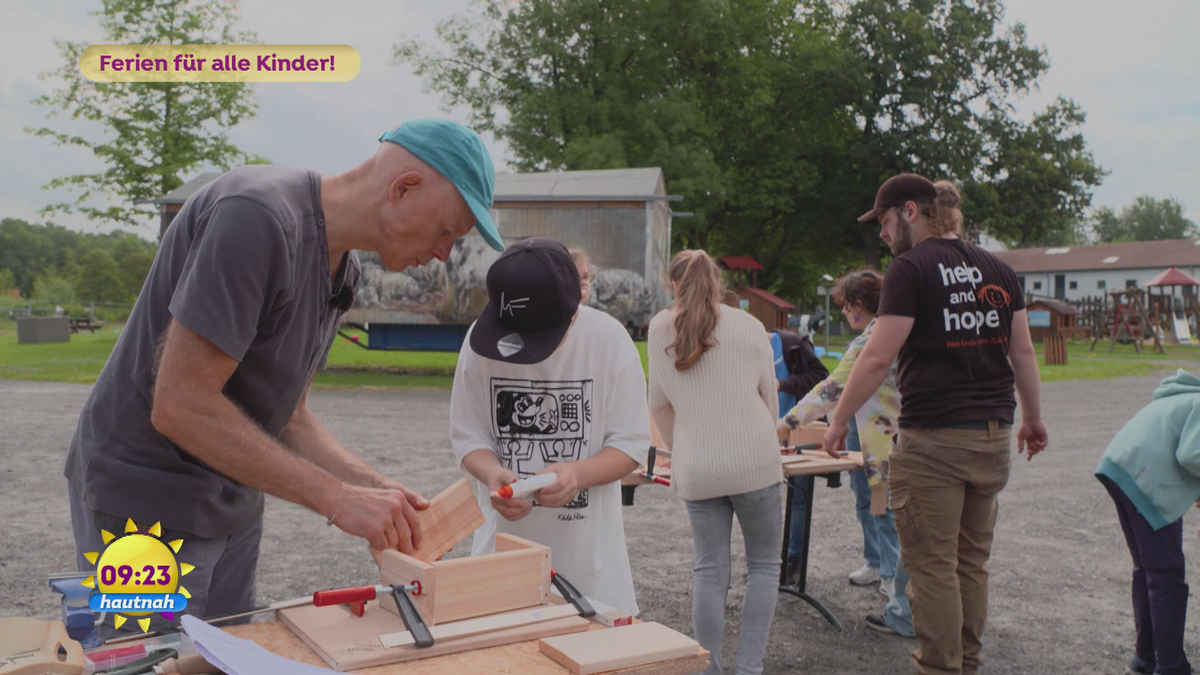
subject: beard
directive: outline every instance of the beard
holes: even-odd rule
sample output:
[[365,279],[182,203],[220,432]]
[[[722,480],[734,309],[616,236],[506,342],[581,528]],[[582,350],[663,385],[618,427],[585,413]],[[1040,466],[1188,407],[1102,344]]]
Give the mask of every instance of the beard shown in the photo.
[[894,256],[898,256],[912,249],[913,248],[912,231],[912,226],[910,222],[906,220],[902,213],[897,212],[897,225],[895,229],[895,236],[889,246],[890,249]]

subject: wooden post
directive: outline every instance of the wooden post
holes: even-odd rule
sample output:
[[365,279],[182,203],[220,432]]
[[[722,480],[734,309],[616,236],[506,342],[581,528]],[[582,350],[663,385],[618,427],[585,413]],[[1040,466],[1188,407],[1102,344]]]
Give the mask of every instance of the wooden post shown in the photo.
[[1043,338],[1044,356],[1045,365],[1067,365],[1067,355],[1065,339],[1062,335],[1047,335]]

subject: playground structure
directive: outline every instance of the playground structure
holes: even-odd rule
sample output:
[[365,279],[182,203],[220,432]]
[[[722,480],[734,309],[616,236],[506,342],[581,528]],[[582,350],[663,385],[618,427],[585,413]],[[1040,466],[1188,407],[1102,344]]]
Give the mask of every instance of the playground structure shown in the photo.
[[1197,290],[1200,284],[1196,279],[1172,266],[1146,284],[1147,290],[1147,309],[1150,316],[1156,318],[1166,342],[1173,344],[1192,344],[1196,341],[1191,336],[1197,332],[1197,318],[1200,313]]

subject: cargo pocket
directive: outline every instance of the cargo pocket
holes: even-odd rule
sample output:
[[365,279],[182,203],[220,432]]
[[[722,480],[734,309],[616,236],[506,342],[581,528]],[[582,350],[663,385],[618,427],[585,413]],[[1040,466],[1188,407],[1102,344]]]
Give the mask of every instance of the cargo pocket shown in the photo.
[[911,488],[906,481],[894,481],[890,482],[889,506],[893,513],[896,530],[901,537],[913,541],[910,537],[919,536],[923,524],[919,507],[916,501],[911,498]]

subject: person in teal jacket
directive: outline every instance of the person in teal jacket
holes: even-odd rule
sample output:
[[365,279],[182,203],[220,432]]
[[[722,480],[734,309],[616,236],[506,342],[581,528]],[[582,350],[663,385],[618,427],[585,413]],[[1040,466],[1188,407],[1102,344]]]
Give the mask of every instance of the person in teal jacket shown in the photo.
[[1183,643],[1188,587],[1185,581],[1182,542],[1182,516],[1200,497],[1200,378],[1181,369],[1176,374],[1163,380],[1148,404],[1123,426],[1109,445],[1095,473],[1116,504],[1119,518],[1133,561],[1132,594],[1137,646],[1127,672],[1163,675],[1190,675],[1192,671],[1184,651]]

